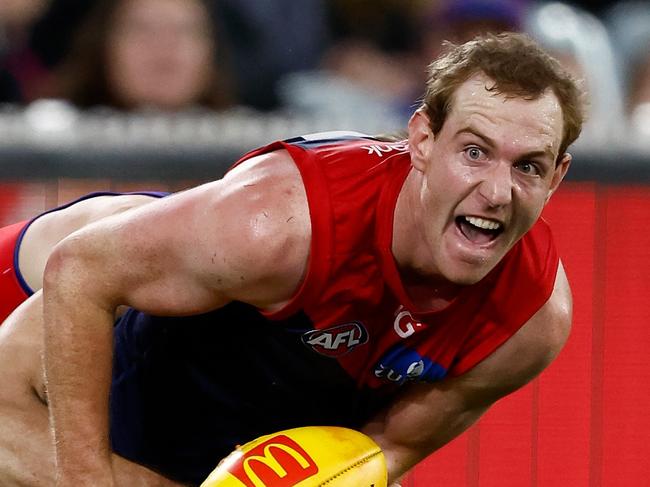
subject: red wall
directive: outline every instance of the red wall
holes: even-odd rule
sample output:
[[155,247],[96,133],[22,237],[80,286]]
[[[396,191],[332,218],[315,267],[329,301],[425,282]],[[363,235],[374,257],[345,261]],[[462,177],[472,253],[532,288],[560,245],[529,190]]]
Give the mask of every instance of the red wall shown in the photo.
[[543,214],[552,227],[574,294],[574,322],[571,337],[558,359],[535,381],[516,393],[498,402],[476,426],[418,466],[403,484],[407,487],[454,486],[511,487],[648,487],[650,481],[650,186],[610,186],[591,183],[564,183]]

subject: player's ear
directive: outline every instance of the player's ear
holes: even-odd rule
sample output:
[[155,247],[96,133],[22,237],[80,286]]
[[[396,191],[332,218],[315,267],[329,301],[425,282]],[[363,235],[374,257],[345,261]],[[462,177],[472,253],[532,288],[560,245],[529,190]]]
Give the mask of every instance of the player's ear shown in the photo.
[[565,152],[559,159],[555,167],[548,193],[546,198],[546,202],[548,202],[555,191],[559,186],[561,182],[566,174],[570,165],[572,158],[571,154]]
[[423,107],[421,107],[412,115],[408,123],[409,145],[412,165],[419,171],[423,171],[430,158],[434,136],[431,127],[430,120]]

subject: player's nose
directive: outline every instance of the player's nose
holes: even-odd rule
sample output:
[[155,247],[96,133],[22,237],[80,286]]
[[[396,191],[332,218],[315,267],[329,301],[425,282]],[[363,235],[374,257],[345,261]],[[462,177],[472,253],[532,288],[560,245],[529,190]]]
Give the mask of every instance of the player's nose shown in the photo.
[[489,205],[491,207],[499,207],[507,205],[512,201],[513,188],[512,171],[510,164],[504,161],[496,161],[492,164],[483,173],[483,177],[478,187],[478,192]]

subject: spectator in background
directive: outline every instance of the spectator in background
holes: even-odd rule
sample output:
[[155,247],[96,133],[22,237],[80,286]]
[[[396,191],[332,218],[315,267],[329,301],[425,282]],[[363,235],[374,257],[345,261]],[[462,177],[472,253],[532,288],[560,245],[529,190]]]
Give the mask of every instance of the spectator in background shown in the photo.
[[278,95],[277,84],[284,76],[293,72],[314,69],[318,64],[328,42],[325,15],[326,3],[331,0],[210,0],[217,10],[219,25],[233,52],[233,69],[236,74],[238,96],[242,103],[260,110],[270,110],[281,108],[282,103]]
[[572,0],[569,2],[565,2],[574,6],[589,12],[595,15],[600,16],[609,8],[614,5],[620,2],[617,0]]
[[633,108],[642,103],[650,103],[650,54],[647,54],[643,60],[639,63],[634,81],[632,93],[631,102]]
[[232,106],[234,98],[229,82],[229,71],[224,60],[216,55],[224,50],[217,50],[216,29],[210,6],[202,0],[100,0],[89,14],[75,38],[69,55],[58,71],[58,81],[55,95],[69,100],[80,107],[108,106],[123,109],[135,109],[152,108],[170,111],[199,107],[222,109]]
[[629,110],[631,118],[632,127],[636,132],[645,136],[650,135],[650,54],[646,54],[646,56],[635,66],[629,98]]
[[461,43],[488,32],[521,31],[528,0],[424,0],[406,3],[400,0],[377,0],[369,10],[366,0],[331,0],[329,14],[332,42],[317,71],[289,76],[281,83],[283,99],[288,107],[311,113],[320,113],[327,116],[361,117],[406,122],[418,100],[428,61],[440,54],[444,40]]
[[407,5],[398,0],[380,0],[373,9],[368,9],[366,1],[332,0],[330,15],[330,26],[335,40],[323,60],[323,67],[328,71],[385,100],[396,110],[406,116],[410,116],[415,99],[420,95],[420,88],[424,80],[424,65],[417,55],[418,34],[414,21],[419,11],[417,1]]
[[415,49],[412,11],[416,9],[418,2],[404,2],[397,0],[376,0],[370,9],[365,0],[331,0],[328,4],[328,25],[331,40],[319,63],[313,69],[287,75],[279,82],[279,92],[284,106],[291,110],[335,119],[367,131],[375,130],[364,126],[364,121],[381,119],[389,131],[394,127],[402,127],[410,115],[423,83],[424,71]]
[[645,137],[650,134],[650,3],[646,1],[632,0],[617,3],[605,14],[605,23],[611,35],[613,45],[615,50],[618,70],[622,73],[622,82],[625,98],[625,105],[626,113],[630,118],[632,130]]
[[0,0],[0,103],[22,103],[30,101],[40,95],[42,86],[46,81],[48,73],[42,62],[32,49],[29,42],[32,27],[42,14],[49,1],[45,0]]
[[442,42],[446,40],[456,43],[463,43],[481,34],[490,33],[497,33],[507,31],[518,32],[523,30],[526,10],[531,1],[527,0],[443,0],[438,2],[431,2],[429,8],[421,17],[420,32],[423,51],[423,59],[427,60],[438,55],[442,49]]
[[[42,14],[50,0],[0,0],[0,104],[8,103],[21,104],[28,102],[39,96],[48,77],[48,71],[30,45],[30,36],[32,27]],[[7,223],[12,217],[12,212],[20,200],[23,190],[20,185],[0,180],[0,225]]]
[[[639,105],[646,104],[650,104],[650,54],[647,54],[639,60],[634,67],[631,90],[630,91],[630,111],[633,112]],[[646,47],[650,50],[650,44]]]
[[31,34],[30,44],[46,67],[52,70],[59,66],[64,58],[69,52],[74,34],[78,31],[81,24],[99,0],[48,0],[49,5],[43,14],[33,26]]

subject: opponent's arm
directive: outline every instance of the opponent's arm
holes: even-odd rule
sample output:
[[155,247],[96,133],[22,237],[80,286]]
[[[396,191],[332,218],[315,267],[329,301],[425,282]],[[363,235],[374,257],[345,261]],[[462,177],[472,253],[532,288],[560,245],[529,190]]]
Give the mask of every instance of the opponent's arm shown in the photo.
[[21,241],[19,252],[19,267],[21,275],[34,292],[42,288],[43,274],[46,262],[55,245],[72,233],[87,225],[103,218],[121,213],[127,210],[155,200],[155,197],[137,194],[127,194],[111,196],[97,196],[80,201],[68,207],[55,210],[40,217],[30,224]]
[[289,299],[300,281],[307,256],[310,230],[305,195],[298,172],[286,153],[274,153],[246,163],[223,179],[94,223],[73,234],[58,245],[47,263],[44,282],[45,366],[51,418],[55,436],[59,485],[113,485],[108,442],[108,396],[111,374],[113,312],[118,305],[125,304],[152,314],[165,315],[185,315],[208,311],[235,299],[253,304],[261,308],[271,308]]
[[486,359],[462,376],[449,379],[434,385],[419,384],[412,387],[383,413],[367,424],[363,431],[374,439],[382,448],[385,454],[389,473],[389,481],[393,482],[424,458],[460,434],[480,418],[496,400],[518,389],[534,378],[552,361],[562,348],[568,336],[571,320],[571,298],[569,286],[563,269],[560,264],[552,296],[541,309],[510,339]]

